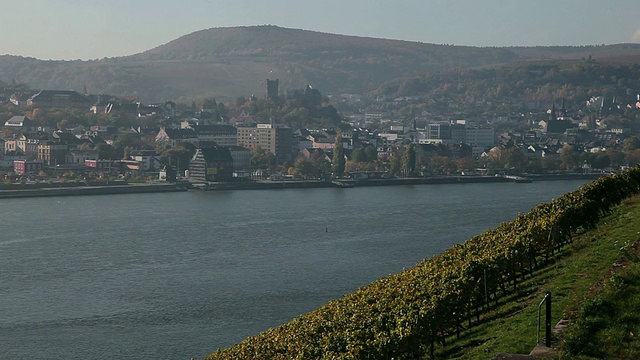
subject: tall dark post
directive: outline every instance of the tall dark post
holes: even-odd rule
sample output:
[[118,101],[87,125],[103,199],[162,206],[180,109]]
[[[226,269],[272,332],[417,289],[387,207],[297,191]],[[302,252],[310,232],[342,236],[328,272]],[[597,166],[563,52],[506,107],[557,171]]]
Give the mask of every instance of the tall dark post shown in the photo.
[[550,348],[551,346],[551,313],[552,299],[551,292],[547,292],[546,295],[546,324],[545,329],[546,337],[545,346]]

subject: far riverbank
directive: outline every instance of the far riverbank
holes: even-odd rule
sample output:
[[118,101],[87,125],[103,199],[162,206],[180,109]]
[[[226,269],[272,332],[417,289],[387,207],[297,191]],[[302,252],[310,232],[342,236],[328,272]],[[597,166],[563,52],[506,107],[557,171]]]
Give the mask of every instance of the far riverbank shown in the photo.
[[521,182],[567,180],[587,180],[596,179],[606,174],[559,174],[557,175],[528,175],[524,177],[486,176],[448,176],[413,178],[362,179],[358,180],[349,179],[331,180],[299,180],[230,182],[222,183],[194,184],[184,182],[172,183],[156,183],[146,184],[128,183],[119,181],[96,183],[55,183],[23,184],[8,184],[0,185],[0,198],[41,197],[90,195],[102,195],[167,192],[194,190],[218,191],[225,190],[258,190],[281,189],[322,188],[338,187],[343,188],[381,186],[449,184],[493,183],[502,182]]
[[560,180],[594,180],[607,174],[593,173],[591,174],[565,174],[543,175],[530,175],[513,177],[497,176],[446,176],[411,178],[360,179],[360,180],[347,179],[333,180],[304,180],[258,181],[194,184],[190,187],[191,189],[217,191],[224,190],[255,190],[278,189],[309,188],[337,187],[344,188],[371,186],[423,185],[434,184],[461,184],[480,183],[513,182],[549,181]]

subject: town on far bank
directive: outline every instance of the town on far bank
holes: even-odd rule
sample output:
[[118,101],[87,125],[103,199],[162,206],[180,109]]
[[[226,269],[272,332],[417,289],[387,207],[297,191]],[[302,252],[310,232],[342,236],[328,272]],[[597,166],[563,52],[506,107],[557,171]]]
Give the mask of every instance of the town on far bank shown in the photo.
[[0,122],[3,126],[0,141],[0,185],[52,183],[105,184],[117,180],[129,182],[187,182],[193,186],[205,186],[213,184],[351,179],[355,180],[480,175],[512,175],[614,172],[640,163],[640,141],[636,119],[640,111],[640,95],[626,91],[626,96],[608,96],[611,90],[584,92],[583,96],[555,97],[553,92],[546,100],[517,100],[511,97],[487,99],[451,97],[416,96],[390,97],[379,94],[343,94],[326,96],[311,86],[299,89],[281,89],[279,79],[266,79],[264,95],[241,97],[226,103],[207,98],[185,102],[167,101],[145,105],[136,96],[96,94],[66,90],[35,90],[16,82],[0,82]]

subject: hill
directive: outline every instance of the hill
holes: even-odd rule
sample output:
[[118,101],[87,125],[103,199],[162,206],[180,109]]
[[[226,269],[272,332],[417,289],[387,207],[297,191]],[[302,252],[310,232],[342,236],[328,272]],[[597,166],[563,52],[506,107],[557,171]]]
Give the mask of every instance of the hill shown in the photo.
[[143,101],[184,100],[206,97],[233,98],[252,94],[263,95],[265,78],[278,78],[281,82],[281,92],[311,84],[325,93],[367,92],[392,79],[446,69],[468,68],[535,59],[578,59],[591,56],[595,59],[640,56],[640,45],[628,44],[603,46],[511,48],[486,48],[430,44],[415,42],[339,35],[271,26],[254,26],[250,27],[214,28],[188,34],[161,46],[131,56],[88,61],[49,61],[13,56],[0,56],[0,79],[7,81],[15,79],[37,89],[86,89],[91,93],[138,94]]

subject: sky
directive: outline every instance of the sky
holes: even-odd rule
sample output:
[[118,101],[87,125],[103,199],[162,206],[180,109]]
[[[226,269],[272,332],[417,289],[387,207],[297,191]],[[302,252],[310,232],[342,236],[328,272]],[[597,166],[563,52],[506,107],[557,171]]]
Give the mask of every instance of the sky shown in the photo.
[[413,41],[428,43],[475,46],[515,46],[594,45],[640,42],[640,0],[360,0],[19,0],[0,0],[0,54],[16,55],[47,60],[97,59],[130,55],[150,49],[196,31],[217,27],[269,25],[339,34]]

